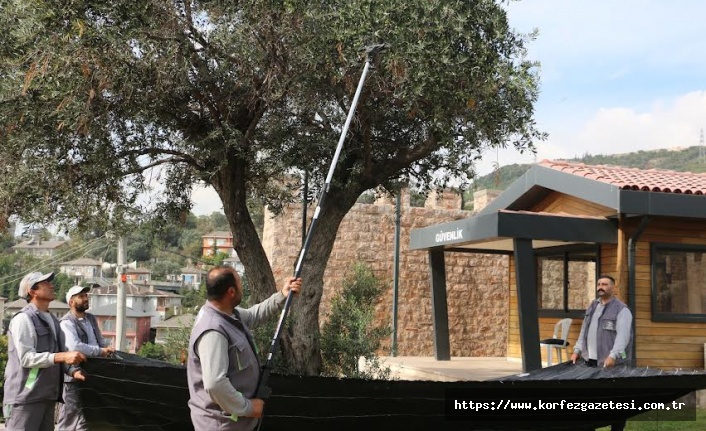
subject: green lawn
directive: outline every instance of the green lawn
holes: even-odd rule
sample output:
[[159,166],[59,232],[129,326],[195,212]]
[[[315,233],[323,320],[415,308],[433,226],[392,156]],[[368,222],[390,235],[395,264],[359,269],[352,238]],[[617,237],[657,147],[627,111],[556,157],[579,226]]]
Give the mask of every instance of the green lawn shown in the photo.
[[[624,431],[702,431],[706,430],[706,410],[696,410],[696,421],[630,421],[628,421]],[[599,428],[600,431],[609,431],[611,427],[605,427],[603,428]]]

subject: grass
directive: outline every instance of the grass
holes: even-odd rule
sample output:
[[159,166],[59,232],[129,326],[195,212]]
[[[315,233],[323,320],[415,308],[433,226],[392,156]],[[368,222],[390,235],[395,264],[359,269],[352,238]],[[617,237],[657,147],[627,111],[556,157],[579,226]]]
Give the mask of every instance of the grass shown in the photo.
[[[696,421],[642,421],[628,420],[624,431],[702,431],[706,430],[706,410],[696,410]],[[609,431],[610,427],[598,428],[597,431]]]

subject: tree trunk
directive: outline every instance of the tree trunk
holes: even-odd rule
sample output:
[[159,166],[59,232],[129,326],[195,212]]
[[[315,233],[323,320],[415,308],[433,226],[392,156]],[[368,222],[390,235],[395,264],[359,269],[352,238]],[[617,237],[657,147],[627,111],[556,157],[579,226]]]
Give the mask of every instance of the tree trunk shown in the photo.
[[252,302],[256,303],[265,299],[277,290],[271,266],[261,242],[247,207],[247,199],[246,184],[244,175],[246,162],[241,159],[236,159],[220,170],[211,183],[221,199],[224,211],[233,235],[233,246],[245,269]]
[[[320,348],[319,306],[323,291],[323,280],[326,267],[341,222],[355,202],[358,195],[357,191],[336,194],[336,199],[327,199],[321,210],[302,268],[303,289],[301,294],[293,299],[286,324],[282,334],[280,346],[281,352],[276,352],[275,362],[282,361],[288,373],[306,375],[320,375],[322,363]],[[271,267],[246,205],[246,192],[244,176],[245,161],[229,163],[228,167],[221,169],[212,184],[223,202],[224,210],[234,236],[234,246],[245,268],[254,303],[263,300],[280,288],[276,284]]]
[[355,200],[348,204],[349,199],[340,199],[337,195],[337,199],[328,199],[326,207],[322,207],[316,227],[311,240],[309,249],[302,265],[302,274],[303,284],[302,293],[292,301],[292,306],[282,340],[282,359],[288,367],[288,371],[295,374],[310,375],[318,375],[321,371],[322,362],[320,350],[320,337],[319,308],[324,286],[324,275],[328,260],[341,222]]

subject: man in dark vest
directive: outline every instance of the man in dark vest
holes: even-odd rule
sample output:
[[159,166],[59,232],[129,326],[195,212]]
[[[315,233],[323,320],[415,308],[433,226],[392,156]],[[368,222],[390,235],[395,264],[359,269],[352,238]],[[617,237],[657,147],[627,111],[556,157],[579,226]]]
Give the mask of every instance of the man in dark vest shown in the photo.
[[[587,308],[581,329],[571,360],[575,364],[580,357],[584,359],[589,366],[612,367],[618,364],[634,365],[632,355],[632,315],[628,307],[615,296],[615,279],[608,275],[601,275],[597,281],[597,299]],[[625,425],[625,420],[611,425],[611,431],[622,431]]]
[[21,280],[17,296],[27,299],[28,304],[11,319],[8,332],[8,360],[5,371],[3,408],[6,421],[5,430],[26,431],[53,431],[55,403],[61,400],[63,381],[62,370],[77,380],[83,380],[85,375],[75,366],[86,359],[85,355],[77,351],[64,351],[64,342],[58,319],[49,313],[49,303],[56,298],[52,282],[54,273],[31,272]]
[[236,308],[242,300],[243,290],[240,278],[234,268],[219,266],[210,270],[206,279],[207,300],[197,315],[190,337],[187,366],[187,373],[190,396],[189,404],[193,424],[196,431],[220,430],[225,431],[250,431],[257,425],[257,419],[262,415],[264,400],[254,398],[260,370],[257,352],[250,329],[279,311],[290,293],[299,293],[302,280],[291,276],[281,290],[262,302],[248,309]]
[[[66,350],[76,350],[88,357],[105,357],[114,352],[114,348],[107,345],[102,336],[97,320],[93,314],[86,312],[89,307],[88,292],[91,288],[80,286],[72,286],[66,294],[66,301],[71,310],[60,320],[60,326],[64,336]],[[78,394],[78,382],[67,375],[64,380],[64,389],[63,394],[64,402],[60,407],[59,417],[56,427],[56,431],[84,431],[88,430],[82,411]]]

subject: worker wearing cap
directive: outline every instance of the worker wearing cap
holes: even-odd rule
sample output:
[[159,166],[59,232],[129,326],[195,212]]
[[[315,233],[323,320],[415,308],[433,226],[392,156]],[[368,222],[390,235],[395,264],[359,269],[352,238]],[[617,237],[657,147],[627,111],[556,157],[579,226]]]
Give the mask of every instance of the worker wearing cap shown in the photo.
[[[80,286],[72,286],[66,294],[66,301],[71,310],[60,320],[61,329],[64,335],[66,350],[76,350],[88,357],[105,357],[114,352],[114,348],[107,345],[103,338],[97,321],[94,315],[86,311],[89,307],[89,301],[87,293],[91,288]],[[79,431],[89,430],[82,412],[78,393],[77,382],[67,375],[64,379],[64,390],[63,394],[64,404],[60,405],[59,417],[56,427],[56,431],[74,430]]]
[[49,313],[49,303],[56,298],[53,283],[54,273],[31,272],[21,280],[18,295],[29,303],[11,319],[8,332],[8,357],[5,373],[3,412],[6,419],[5,430],[40,431],[50,431],[54,429],[54,419],[55,403],[62,400],[62,368],[69,375],[78,380],[84,380],[84,374],[75,366],[85,360],[85,355],[77,351],[64,351],[64,342],[58,319]]

